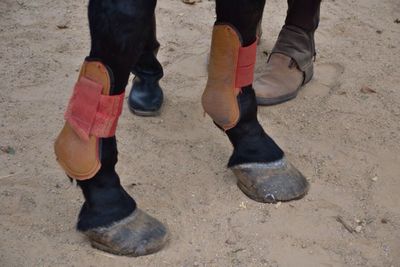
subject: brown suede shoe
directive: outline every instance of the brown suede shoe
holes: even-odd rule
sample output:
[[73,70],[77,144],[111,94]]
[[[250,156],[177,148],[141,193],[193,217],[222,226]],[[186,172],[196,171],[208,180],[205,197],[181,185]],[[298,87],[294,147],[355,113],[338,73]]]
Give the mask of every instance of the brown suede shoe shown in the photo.
[[303,83],[303,73],[297,68],[297,64],[289,57],[283,54],[275,53],[270,56],[267,66],[266,72],[254,82],[254,88],[256,92],[257,102],[260,105],[272,105],[284,102],[293,98],[297,95],[299,89]]
[[303,85],[310,81],[313,75],[313,58],[315,54],[314,39],[312,34],[308,34],[298,27],[292,26],[284,26],[281,31],[274,47],[268,60],[266,72],[254,82],[254,88],[256,92],[257,102],[260,105],[272,105],[284,102],[296,97],[299,90]]
[[124,219],[115,223],[108,227],[100,227],[83,232],[89,239],[93,247],[113,254],[137,257],[153,253],[158,251],[167,243],[168,237],[168,232],[166,227],[156,219],[137,208],[131,215]]

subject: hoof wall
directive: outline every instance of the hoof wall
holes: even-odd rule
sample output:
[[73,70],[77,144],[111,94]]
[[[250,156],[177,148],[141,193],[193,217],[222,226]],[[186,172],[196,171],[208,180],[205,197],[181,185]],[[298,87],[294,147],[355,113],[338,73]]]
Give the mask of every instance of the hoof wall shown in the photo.
[[238,186],[247,196],[256,201],[267,203],[273,203],[279,201],[288,201],[298,199],[304,196],[308,192],[309,184],[305,177],[289,162],[284,157],[280,160],[269,163],[250,163],[242,164],[231,167],[231,168],[238,180]]
[[130,216],[107,227],[100,227],[83,232],[89,239],[93,247],[112,254],[136,257],[154,253],[160,250],[167,243],[168,237],[168,232],[166,227],[161,222],[137,208]]

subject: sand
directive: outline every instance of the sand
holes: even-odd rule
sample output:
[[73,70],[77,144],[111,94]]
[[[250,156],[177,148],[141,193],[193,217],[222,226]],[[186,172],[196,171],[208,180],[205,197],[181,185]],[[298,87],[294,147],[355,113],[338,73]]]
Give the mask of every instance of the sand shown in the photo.
[[[226,165],[232,149],[228,140],[202,112],[200,97],[206,82],[206,64],[214,15],[214,1],[204,1],[188,6],[179,0],[160,0],[157,8],[160,49],[159,57],[165,69],[165,77],[161,83],[167,98],[160,117],[144,118],[133,116],[125,105],[118,129],[119,162],[117,167],[123,184],[136,199],[140,207],[168,224],[172,238],[164,250],[152,256],[137,258],[118,257],[92,249],[84,237],[75,231],[76,218],[83,199],[80,190],[70,183],[56,162],[53,152],[53,142],[63,124],[63,114],[80,66],[89,49],[89,40],[86,15],[87,0],[52,1],[48,0],[1,0],[0,8],[0,147],[0,266],[357,266],[400,266],[400,73],[400,24],[394,21],[400,18],[400,6],[397,0],[323,1],[320,27],[316,35],[318,55],[315,64],[316,75],[295,100],[280,105],[259,108],[259,118],[266,130],[286,152],[287,156],[310,180],[311,190],[303,200],[277,205],[252,202],[237,188],[235,178]],[[267,58],[263,52],[271,50],[284,19],[287,1],[269,0],[265,11],[263,25],[264,34],[259,47],[256,76],[263,72]],[[336,219],[339,215],[350,228],[359,231],[351,233]],[[360,90],[367,87],[375,91]]]

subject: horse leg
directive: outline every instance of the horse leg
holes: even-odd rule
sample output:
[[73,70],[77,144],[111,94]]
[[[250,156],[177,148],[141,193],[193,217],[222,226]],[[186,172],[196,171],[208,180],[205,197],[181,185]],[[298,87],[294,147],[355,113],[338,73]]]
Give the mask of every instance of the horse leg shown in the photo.
[[135,76],[128,100],[128,104],[131,111],[135,114],[141,116],[153,116],[158,115],[163,102],[163,91],[159,84],[159,80],[163,77],[163,69],[156,56],[160,45],[157,40],[156,35],[156,21],[154,16],[152,20],[151,31],[147,39],[144,50],[136,64],[132,67],[131,71]]
[[257,25],[261,18],[265,0],[248,1],[244,0],[216,0],[216,6],[217,20],[214,26],[212,40],[208,80],[202,99],[202,103],[205,110],[210,116],[218,127],[225,131],[232,144],[234,149],[228,164],[238,178],[238,185],[241,190],[252,199],[262,202],[289,201],[304,196],[308,190],[309,184],[302,174],[292,166],[284,156],[284,152],[279,147],[265,132],[257,119],[257,105],[252,83],[256,52],[257,32]]
[[314,33],[318,26],[319,22],[320,6],[321,0],[288,0],[288,8],[286,20],[267,62],[267,67],[265,72],[254,84],[257,98],[257,102],[261,105],[272,105],[281,103],[296,97],[300,88],[311,80],[313,75],[313,59],[316,53],[315,50]]
[[131,66],[135,64],[142,52],[152,24],[156,0],[90,0],[88,9],[91,40],[91,51],[82,66],[80,75],[66,113],[66,124],[55,142],[55,148],[57,159],[69,177],[75,179],[82,190],[85,200],[80,212],[77,225],[77,229],[87,236],[93,247],[118,255],[139,256],[159,251],[165,243],[167,238],[167,229],[162,223],[138,209],[134,200],[124,189],[121,185],[119,177],[115,170],[118,155],[115,133],[118,117],[121,113],[125,87],[127,83]]

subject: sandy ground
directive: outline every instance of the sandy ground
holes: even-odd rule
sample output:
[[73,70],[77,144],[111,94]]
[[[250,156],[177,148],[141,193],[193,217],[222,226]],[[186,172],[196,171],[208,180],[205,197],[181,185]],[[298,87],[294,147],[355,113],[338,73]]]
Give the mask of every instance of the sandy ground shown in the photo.
[[[400,24],[394,21],[400,17],[400,6],[397,0],[331,0],[323,2],[320,28],[316,35],[318,53],[315,78],[294,101],[277,106],[259,109],[259,117],[268,132],[285,150],[288,156],[311,181],[311,191],[303,200],[279,205],[260,204],[247,199],[236,186],[233,174],[225,167],[231,150],[228,140],[203,114],[199,99],[206,81],[205,67],[214,15],[214,2],[206,1],[188,6],[177,0],[161,0],[157,9],[160,41],[162,45],[160,56],[166,74],[162,82],[167,97],[161,117],[142,118],[132,115],[125,106],[118,130],[120,157],[118,168],[123,183],[142,208],[168,224],[171,231],[171,241],[163,251],[151,256],[139,258],[117,257],[92,249],[86,240],[74,228],[78,211],[83,199],[79,189],[70,184],[54,159],[53,142],[63,123],[63,114],[81,63],[88,51],[89,44],[86,14],[86,0],[34,0],[0,0],[0,130],[2,150],[0,156],[0,266],[394,266],[400,266],[400,89]],[[259,49],[257,75],[265,68],[266,56],[263,52],[271,49],[284,19],[287,1],[269,0],[263,24],[264,35]],[[335,219],[340,215],[345,222],[358,232],[350,233]],[[374,89],[376,93],[360,92],[363,87]],[[65,24],[69,27],[62,29],[56,27]]]

